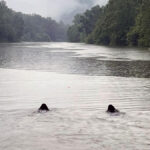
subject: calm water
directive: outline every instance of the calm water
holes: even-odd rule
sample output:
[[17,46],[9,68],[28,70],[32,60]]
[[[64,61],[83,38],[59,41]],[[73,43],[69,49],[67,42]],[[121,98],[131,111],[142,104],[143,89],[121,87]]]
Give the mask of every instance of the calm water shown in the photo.
[[[121,150],[150,150],[150,59],[150,50],[127,48],[112,48],[82,44],[64,43],[16,43],[12,44],[0,44],[0,134],[0,150],[49,150]],[[115,105],[122,113],[119,115],[110,115],[105,112],[109,103]],[[48,104],[51,109],[49,113],[37,113],[37,109],[43,102]]]

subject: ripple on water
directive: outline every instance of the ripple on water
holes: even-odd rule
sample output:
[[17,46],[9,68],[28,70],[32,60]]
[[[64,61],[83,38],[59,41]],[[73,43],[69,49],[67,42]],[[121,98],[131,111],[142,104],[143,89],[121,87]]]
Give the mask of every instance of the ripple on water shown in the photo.
[[[150,95],[149,88],[150,88],[149,71],[149,52],[132,49],[121,50],[117,49],[112,49],[104,47],[91,46],[82,44],[62,43],[24,43],[20,44],[1,45],[0,54],[0,67],[7,68],[24,68],[32,70],[0,69],[0,133],[2,133],[0,136],[0,149],[25,150],[31,150],[35,149],[40,150],[46,149],[59,150],[114,150],[118,149],[125,150],[149,150],[150,132],[150,103],[149,99]],[[111,115],[106,113],[108,104],[112,104],[122,112],[118,115]],[[38,113],[37,110],[42,103],[46,103],[52,111],[45,113]],[[52,72],[42,72],[42,70],[47,70]],[[32,71],[33,68],[40,71]]]
[[[2,122],[0,130],[4,132],[3,136],[0,136],[0,140],[3,141],[0,147],[3,148],[6,146],[11,145],[13,149],[16,149],[20,142],[22,150],[27,148],[32,149],[33,147],[37,149],[41,149],[49,147],[61,149],[69,149],[73,150],[77,149],[86,150],[90,150],[91,148],[98,149],[108,149],[115,150],[116,147],[124,149],[128,148],[129,150],[136,149],[149,149],[148,144],[150,139],[147,135],[149,134],[150,129],[149,125],[150,121],[149,117],[150,113],[148,112],[141,113],[137,112],[132,113],[132,116],[130,113],[114,116],[108,114],[103,111],[97,110],[90,111],[83,109],[58,108],[56,109],[52,109],[52,111],[45,113],[39,113],[32,110],[17,110],[11,111],[6,113],[1,116],[0,121]],[[5,120],[7,115],[7,121]],[[40,145],[36,143],[42,143]]]

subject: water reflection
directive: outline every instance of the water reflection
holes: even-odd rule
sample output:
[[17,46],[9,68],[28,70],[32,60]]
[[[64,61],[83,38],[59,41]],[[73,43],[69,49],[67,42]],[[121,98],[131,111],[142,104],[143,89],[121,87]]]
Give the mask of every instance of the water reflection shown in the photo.
[[17,44],[0,44],[0,68],[13,68],[22,69],[39,70],[56,72],[63,73],[79,74],[107,76],[114,76],[131,77],[150,78],[150,51],[146,50],[133,49],[123,48],[122,49],[118,48],[111,48],[95,46],[81,44],[63,43],[21,43]]
[[[15,43],[13,44],[0,44],[0,133],[4,133],[0,135],[0,149],[20,149],[24,150],[31,149],[41,150],[50,148],[56,150],[114,150],[118,149],[127,150],[149,150],[150,132],[150,99],[149,101],[150,93],[150,51],[147,50],[110,48],[105,47],[93,46],[84,44],[62,43]],[[105,113],[108,104],[112,104],[122,112],[125,112],[125,115],[111,116]],[[37,110],[42,103],[46,103],[52,111],[44,114],[37,113]]]

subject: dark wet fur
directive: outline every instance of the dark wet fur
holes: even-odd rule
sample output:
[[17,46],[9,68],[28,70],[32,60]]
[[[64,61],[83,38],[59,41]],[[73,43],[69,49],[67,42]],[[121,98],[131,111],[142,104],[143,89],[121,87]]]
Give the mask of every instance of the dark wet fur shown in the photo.
[[47,105],[46,104],[42,104],[40,108],[37,110],[42,111],[49,111],[49,109]]
[[110,113],[116,113],[120,111],[118,110],[114,107],[114,106],[110,104],[108,107],[107,112]]

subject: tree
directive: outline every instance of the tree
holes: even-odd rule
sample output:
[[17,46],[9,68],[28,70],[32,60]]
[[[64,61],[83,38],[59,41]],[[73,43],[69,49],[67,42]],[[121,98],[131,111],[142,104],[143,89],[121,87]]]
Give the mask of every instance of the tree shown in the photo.
[[75,42],[85,42],[93,44],[98,44],[114,46],[125,46],[129,45],[136,46],[140,46],[149,47],[150,45],[150,0],[109,0],[108,4],[105,6],[101,8],[98,6],[94,7],[90,10],[88,10],[82,14],[75,16],[73,24],[69,27],[68,34],[69,40]]
[[126,36],[131,27],[135,24],[135,16],[137,15],[137,11],[138,1],[136,0],[123,0],[125,1],[119,0],[110,0],[108,4],[107,4],[105,8],[103,17],[99,19],[99,20],[94,30],[92,35],[94,40],[96,44],[113,45],[127,45],[127,36]]
[[128,40],[131,46],[132,45],[137,46],[150,47],[150,1],[148,0],[143,0],[142,3],[141,8],[140,6],[140,11],[136,18],[136,23],[134,27],[133,25],[133,27],[128,34]]
[[76,15],[74,18],[73,25],[69,27],[68,33],[68,37],[70,41],[75,42],[84,42],[86,41],[88,36],[93,30],[93,28],[95,28],[96,23],[102,13],[103,9],[103,8],[98,7],[100,6],[96,6],[91,9],[92,10],[87,10],[85,13]]
[[14,11],[10,9],[6,6],[6,2],[4,1],[0,1],[0,41],[7,41],[11,42],[18,41],[22,35],[23,27],[23,21],[19,13],[15,13]]
[[8,42],[27,41],[66,41],[67,37],[66,35],[68,26],[67,26],[61,22],[62,23],[58,23],[54,20],[50,18],[45,18],[35,14],[31,15],[24,14],[20,13],[18,13],[8,8],[5,1],[0,1],[0,42]]

